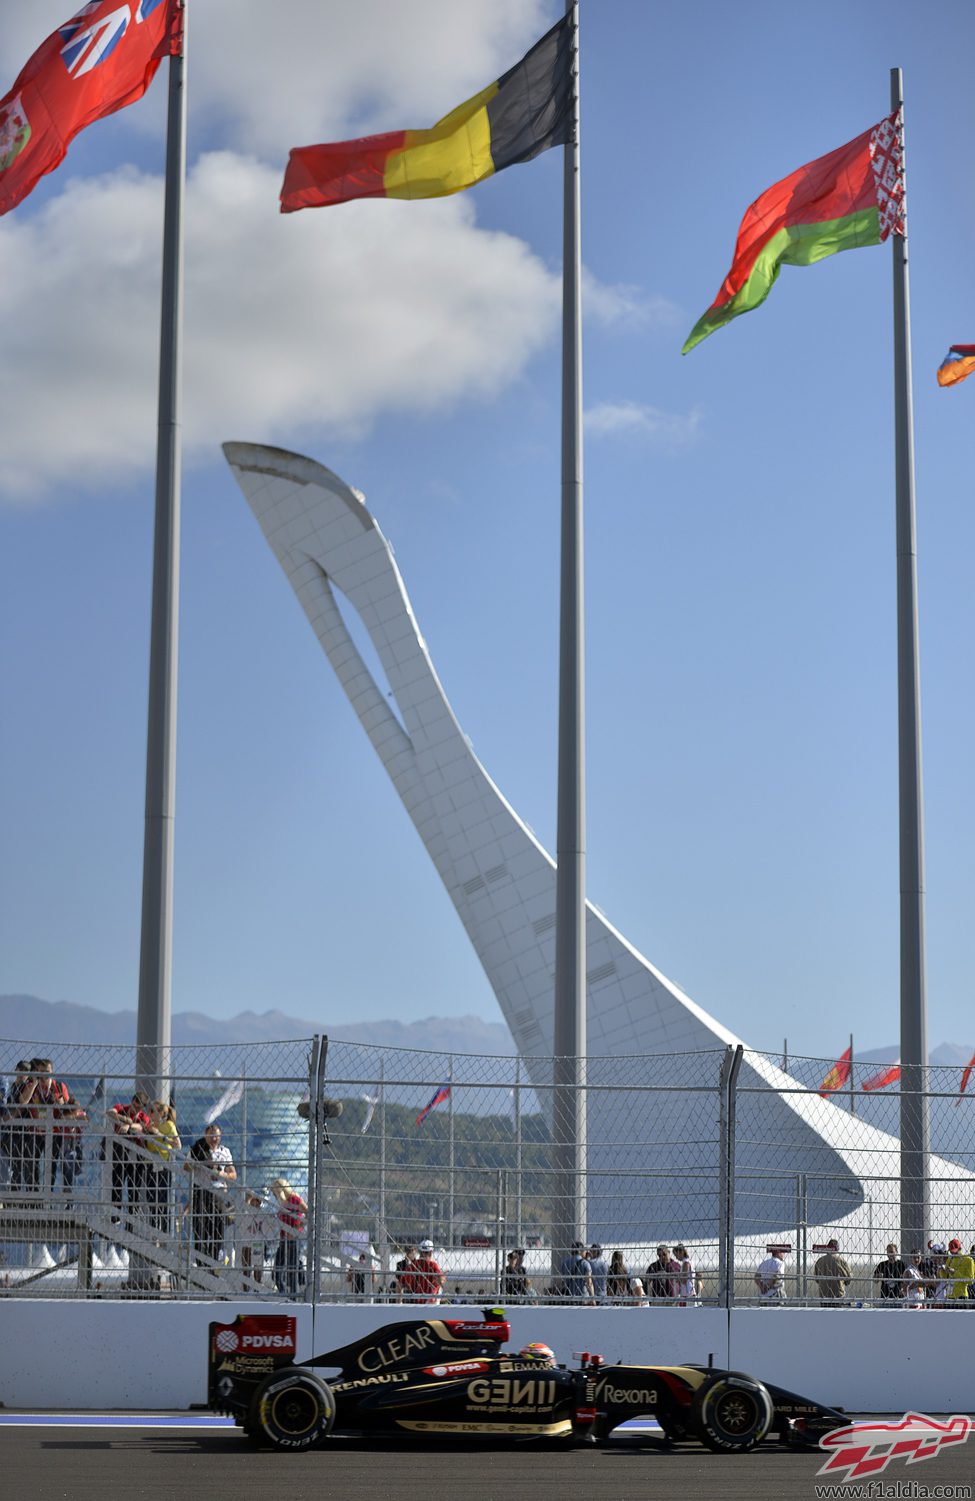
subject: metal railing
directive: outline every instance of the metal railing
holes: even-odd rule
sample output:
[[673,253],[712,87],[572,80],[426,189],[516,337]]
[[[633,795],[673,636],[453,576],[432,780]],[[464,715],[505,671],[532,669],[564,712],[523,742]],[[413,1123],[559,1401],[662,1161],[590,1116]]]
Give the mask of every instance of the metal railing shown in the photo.
[[[975,1236],[975,1102],[960,1094],[961,1068],[928,1069],[924,1093],[934,1147],[924,1188],[930,1205],[925,1245],[900,1246],[900,1166],[897,1088],[867,1094],[859,1087],[877,1067],[854,1070],[852,1087],[826,1098],[820,1092],[830,1061],[792,1057],[786,1074],[774,1055],[729,1050],[585,1060],[588,1128],[585,1225],[578,1227],[591,1272],[550,1241],[560,1213],[552,1154],[553,1061],[384,1049],[315,1038],[277,1044],[172,1049],[166,1107],[175,1117],[181,1146],[161,1148],[150,1127],[128,1131],[117,1107],[133,1107],[134,1050],[0,1042],[8,1099],[0,1125],[0,1296],[256,1297],[282,1300],[580,1302],[722,1305],[795,1301],[829,1305],[958,1302],[948,1242],[960,1238],[963,1258]],[[210,1118],[219,1126],[236,1174],[218,1174],[199,1146]],[[69,1098],[50,1098],[54,1080],[65,1085]],[[906,1267],[917,1252],[917,1277]]]

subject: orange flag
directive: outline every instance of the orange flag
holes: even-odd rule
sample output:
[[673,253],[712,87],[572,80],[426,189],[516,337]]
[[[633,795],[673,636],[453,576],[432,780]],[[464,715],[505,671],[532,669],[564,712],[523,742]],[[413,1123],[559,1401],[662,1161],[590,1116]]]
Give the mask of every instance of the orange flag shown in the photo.
[[848,1080],[852,1064],[852,1050],[849,1046],[826,1075],[820,1087],[819,1093],[824,1096],[841,1088]]

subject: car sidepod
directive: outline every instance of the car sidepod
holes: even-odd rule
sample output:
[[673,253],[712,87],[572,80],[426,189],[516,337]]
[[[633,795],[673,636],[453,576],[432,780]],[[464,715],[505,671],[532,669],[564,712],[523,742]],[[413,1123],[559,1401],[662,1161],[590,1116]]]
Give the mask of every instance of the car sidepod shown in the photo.
[[[576,1373],[503,1359],[495,1359],[428,1367],[401,1374],[399,1380],[355,1391],[355,1426],[366,1430],[449,1436],[537,1440],[570,1438],[578,1384]],[[334,1391],[341,1415],[349,1409],[351,1393],[339,1382]]]

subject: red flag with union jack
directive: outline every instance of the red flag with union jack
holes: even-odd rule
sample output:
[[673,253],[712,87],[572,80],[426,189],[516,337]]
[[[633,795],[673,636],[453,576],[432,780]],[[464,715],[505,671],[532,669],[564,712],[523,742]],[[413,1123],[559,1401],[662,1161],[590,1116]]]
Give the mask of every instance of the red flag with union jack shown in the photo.
[[848,1047],[826,1075],[819,1089],[819,1093],[824,1096],[841,1088],[848,1080],[852,1064],[852,1048]]
[[444,1102],[450,1097],[451,1091],[449,1084],[445,1083],[437,1090],[419,1114],[416,1120],[416,1125],[420,1126],[431,1111]]
[[91,0],[43,42],[23,68],[12,88],[0,101],[0,216],[14,208],[31,192],[42,176],[58,168],[72,139],[88,125],[140,99],[148,89],[163,57],[180,52],[182,0]]

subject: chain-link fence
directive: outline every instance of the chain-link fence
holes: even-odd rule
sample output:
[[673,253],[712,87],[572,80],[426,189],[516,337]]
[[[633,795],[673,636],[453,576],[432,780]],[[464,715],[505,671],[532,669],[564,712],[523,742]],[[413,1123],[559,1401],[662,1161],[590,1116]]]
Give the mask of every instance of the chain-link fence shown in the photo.
[[[316,1040],[172,1049],[162,1100],[134,1094],[134,1050],[0,1042],[7,1101],[0,1124],[0,1292],[7,1295],[304,1298],[310,1300],[679,1303],[932,1303],[958,1301],[975,1232],[975,1102],[962,1092],[962,1068],[927,1069],[921,1093],[931,1132],[923,1231],[902,1245],[900,1079],[876,1085],[877,1067],[854,1066],[837,1087],[829,1061],[777,1057],[733,1048],[666,1055],[589,1058],[583,1070],[588,1138],[578,1175],[568,1181],[552,1145],[553,1060],[451,1055]],[[553,1244],[571,1201],[583,1250]]]

